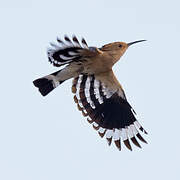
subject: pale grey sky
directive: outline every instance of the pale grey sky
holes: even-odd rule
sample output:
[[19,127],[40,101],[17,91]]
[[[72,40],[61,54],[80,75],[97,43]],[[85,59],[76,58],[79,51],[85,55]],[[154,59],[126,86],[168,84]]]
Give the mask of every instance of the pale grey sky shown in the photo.
[[[97,1],[93,0],[60,1],[56,0],[46,1],[27,1],[19,0],[0,2],[0,22],[1,76],[1,92],[0,97],[1,101],[0,130],[0,180],[46,180],[73,179],[84,180],[101,179],[106,180],[110,179],[143,180],[161,179],[166,180],[180,180],[179,166],[180,156],[179,130],[180,126],[179,106],[180,48],[180,13],[179,9],[180,5],[178,0],[125,1],[117,0],[106,1],[102,0]],[[133,153],[124,148],[120,153],[114,146],[108,147],[106,140],[100,138],[77,109],[73,101],[71,90],[71,80],[63,84],[46,97],[42,97],[31,82],[37,78],[57,70],[58,69],[49,64],[46,55],[46,48],[49,42],[55,41],[57,36],[63,38],[64,34],[82,36],[86,39],[89,45],[99,47],[106,43],[117,41],[123,41],[128,42],[145,38],[149,41],[132,46],[114,67],[115,74],[123,86],[129,101],[138,114],[139,120],[150,134],[146,138],[149,144],[142,144],[143,148],[139,149],[133,146]]]

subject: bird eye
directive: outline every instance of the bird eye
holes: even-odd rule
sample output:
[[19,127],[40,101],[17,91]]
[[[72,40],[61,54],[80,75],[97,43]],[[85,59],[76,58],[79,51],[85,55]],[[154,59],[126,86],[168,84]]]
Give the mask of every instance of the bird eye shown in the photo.
[[121,48],[122,46],[120,43],[119,47]]

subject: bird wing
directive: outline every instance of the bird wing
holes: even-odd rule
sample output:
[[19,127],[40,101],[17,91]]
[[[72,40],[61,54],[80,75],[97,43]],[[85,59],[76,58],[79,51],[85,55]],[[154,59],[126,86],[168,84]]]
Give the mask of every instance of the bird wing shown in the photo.
[[51,46],[47,51],[48,58],[49,60],[54,66],[59,67],[63,65],[68,64],[72,62],[79,62],[85,59],[85,58],[95,56],[100,53],[100,49],[99,51],[96,47],[88,47],[88,46],[84,38],[83,37],[80,44],[76,36],[72,36],[72,41],[69,37],[65,36],[63,41],[58,38],[57,39],[58,45],[53,43],[50,43]]
[[147,133],[139,123],[136,119],[135,113],[129,103],[127,101],[123,89],[121,88],[117,91],[110,87],[108,87],[106,82],[98,79],[96,75],[79,75],[78,77],[74,78],[72,88],[72,92],[75,93],[74,100],[77,104],[78,108],[87,119],[89,123],[91,123],[95,130],[97,130],[100,136],[103,137],[105,135],[109,145],[110,145],[113,139],[118,149],[121,150],[121,139],[128,149],[132,150],[129,139],[133,142],[136,146],[141,147],[139,143],[136,138],[136,137],[145,143],[147,143],[138,131],[139,129],[145,133]]

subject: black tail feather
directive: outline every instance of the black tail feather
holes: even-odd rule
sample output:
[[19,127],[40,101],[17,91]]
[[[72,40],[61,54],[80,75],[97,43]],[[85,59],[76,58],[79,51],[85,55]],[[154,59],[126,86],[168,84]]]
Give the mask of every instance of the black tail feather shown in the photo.
[[48,79],[44,78],[40,78],[35,80],[34,79],[33,83],[35,87],[40,87],[45,85],[50,81]]
[[[40,93],[41,93],[42,96],[46,96],[48,94],[54,89],[58,86],[54,84],[53,80],[50,80],[44,77],[45,78],[40,78],[33,81],[34,86],[38,88]],[[60,84],[65,81],[59,81],[59,85]]]

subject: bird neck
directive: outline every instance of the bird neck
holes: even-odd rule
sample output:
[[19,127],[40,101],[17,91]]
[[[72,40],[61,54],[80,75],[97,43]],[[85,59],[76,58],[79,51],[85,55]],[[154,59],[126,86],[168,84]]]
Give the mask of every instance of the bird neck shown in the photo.
[[113,57],[113,64],[114,64],[120,59],[123,54],[124,53],[118,53],[114,51],[109,51],[108,54]]

